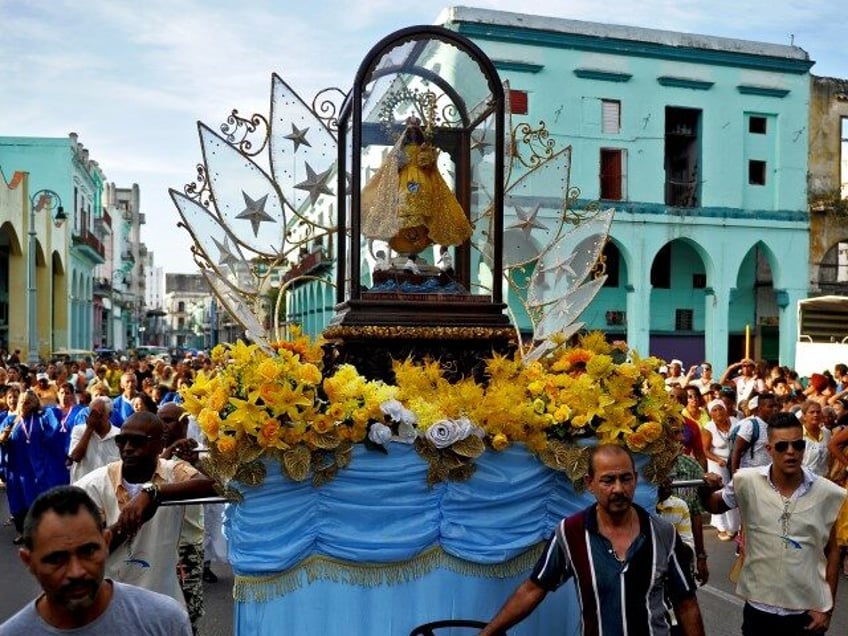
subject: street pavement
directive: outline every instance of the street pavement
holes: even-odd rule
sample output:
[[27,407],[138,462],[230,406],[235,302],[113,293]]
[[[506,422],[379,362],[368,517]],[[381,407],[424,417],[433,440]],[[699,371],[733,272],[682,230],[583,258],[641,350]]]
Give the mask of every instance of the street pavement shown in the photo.
[[[699,589],[698,596],[708,636],[737,636],[740,632],[742,616],[742,603],[735,595],[727,575],[734,559],[734,542],[721,542],[717,540],[715,531],[708,527],[705,531],[705,543],[709,558],[710,577],[708,583]],[[26,603],[37,596],[39,589],[34,579],[18,559],[16,546],[12,544],[15,529],[10,525],[0,523],[0,589],[4,590],[0,598],[0,623]],[[218,583],[205,583],[206,614],[201,621],[200,630],[201,636],[233,636],[233,609],[232,595],[233,573],[225,564],[213,564],[213,569],[219,577]],[[835,636],[848,634],[848,580],[842,575],[837,595],[836,608],[828,634]],[[8,509],[5,493],[0,492],[0,519],[8,520]],[[375,634],[379,634],[379,626],[375,626]],[[303,636],[333,636],[316,634]]]

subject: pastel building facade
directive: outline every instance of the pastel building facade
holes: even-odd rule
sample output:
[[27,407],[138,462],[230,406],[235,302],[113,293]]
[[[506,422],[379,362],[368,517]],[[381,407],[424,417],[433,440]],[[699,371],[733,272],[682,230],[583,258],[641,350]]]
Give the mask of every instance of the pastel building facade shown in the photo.
[[[797,334],[797,301],[808,296],[809,220],[807,205],[808,109],[811,59],[797,47],[458,7],[447,9],[437,21],[469,37],[489,55],[513,92],[513,124],[526,122],[535,128],[542,121],[558,147],[572,146],[571,185],[580,188],[579,206],[594,201],[617,210],[604,255],[607,284],[581,317],[589,329],[600,329],[624,339],[641,353],[682,358],[687,365],[709,360],[718,368],[746,353],[792,365]],[[534,198],[556,196],[554,189],[526,194],[530,207]]]
[[[97,163],[89,157],[89,153],[73,133],[66,138],[0,137],[0,163],[9,188],[15,192],[13,204],[7,204],[0,213],[0,244],[4,245],[2,260],[9,327],[6,335],[8,348],[26,350],[29,339],[27,315],[27,269],[30,257],[29,242],[31,197],[43,188],[59,194],[67,221],[59,228],[49,214],[38,211],[35,215],[35,276],[37,344],[39,356],[45,357],[53,350],[71,348],[90,348],[93,329],[93,268],[104,261],[103,245],[99,239],[99,228],[103,175]],[[15,177],[15,172],[26,176]]]

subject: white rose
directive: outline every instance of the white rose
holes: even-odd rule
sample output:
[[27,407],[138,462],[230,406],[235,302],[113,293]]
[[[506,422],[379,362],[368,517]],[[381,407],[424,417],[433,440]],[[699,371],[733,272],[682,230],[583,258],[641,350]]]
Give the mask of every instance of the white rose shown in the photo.
[[394,439],[401,443],[409,444],[413,444],[418,435],[417,429],[410,423],[402,421],[398,427],[398,434]]
[[447,419],[436,422],[428,428],[425,434],[427,438],[435,447],[440,449],[448,447],[458,441],[462,440],[469,434],[471,426],[470,422],[464,417],[457,421]]
[[390,442],[392,438],[392,432],[391,428],[381,423],[374,423],[369,427],[368,436],[369,440],[376,444],[387,446]]
[[382,412],[394,422],[402,423],[406,423],[414,426],[417,422],[417,418],[413,412],[405,408],[401,402],[393,399],[382,403],[380,407]]

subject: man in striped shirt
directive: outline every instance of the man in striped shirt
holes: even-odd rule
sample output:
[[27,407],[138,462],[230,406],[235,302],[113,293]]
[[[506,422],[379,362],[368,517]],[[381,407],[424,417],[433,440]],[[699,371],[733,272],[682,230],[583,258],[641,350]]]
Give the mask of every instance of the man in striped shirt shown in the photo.
[[575,582],[581,609],[584,636],[669,635],[670,629],[665,604],[666,597],[672,602],[683,636],[704,636],[704,628],[695,592],[696,586],[691,574],[691,551],[682,541],[670,524],[652,516],[633,502],[637,478],[633,458],[627,450],[617,445],[602,445],[591,449],[587,486],[597,500],[595,504],[561,521],[545,551],[528,579],[516,590],[497,615],[482,632],[481,636],[498,634],[518,623],[535,609],[548,593],[573,577]]

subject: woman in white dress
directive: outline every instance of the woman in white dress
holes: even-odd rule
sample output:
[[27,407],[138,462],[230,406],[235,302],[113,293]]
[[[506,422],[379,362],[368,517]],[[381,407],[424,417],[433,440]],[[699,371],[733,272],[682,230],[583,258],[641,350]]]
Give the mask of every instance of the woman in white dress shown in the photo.
[[[723,401],[717,399],[712,401],[706,406],[711,419],[702,427],[702,439],[708,465],[708,471],[721,475],[724,483],[728,483],[731,477],[729,470],[730,441],[731,421]],[[711,525],[717,529],[718,540],[731,541],[737,534],[740,527],[740,519],[738,510],[734,509],[722,514],[711,516]]]

